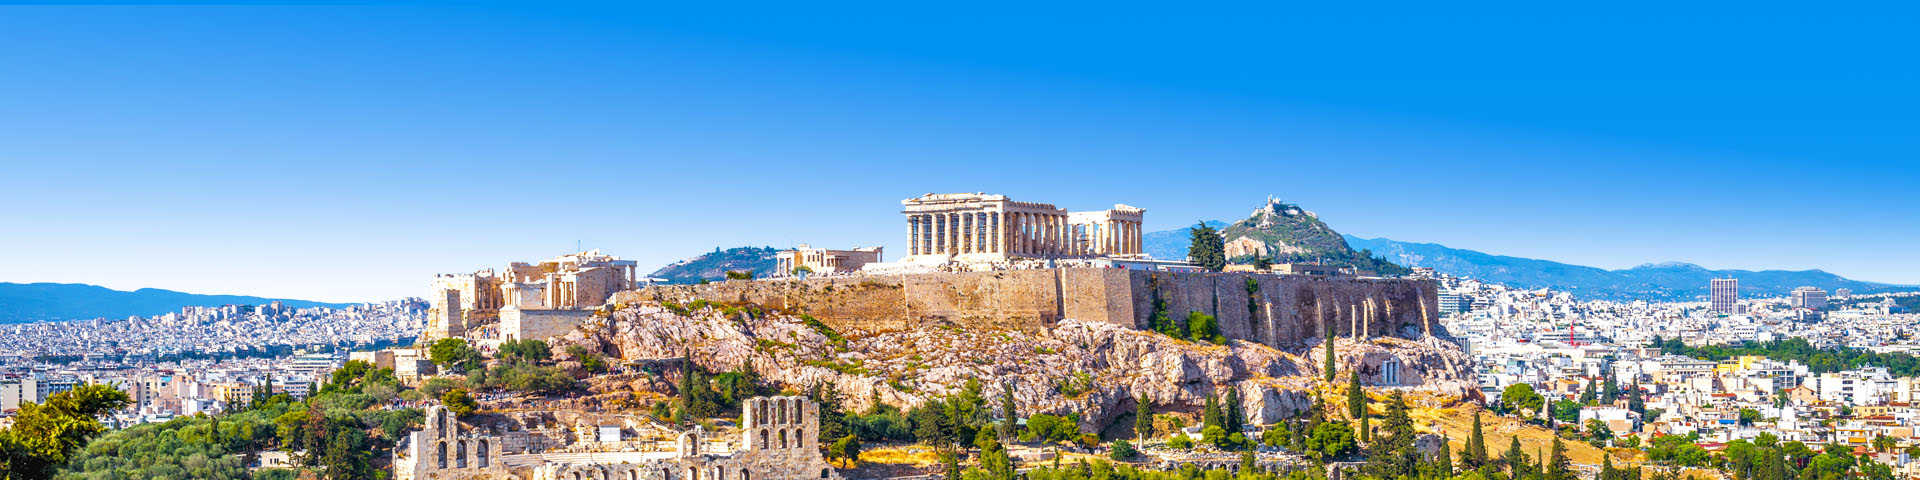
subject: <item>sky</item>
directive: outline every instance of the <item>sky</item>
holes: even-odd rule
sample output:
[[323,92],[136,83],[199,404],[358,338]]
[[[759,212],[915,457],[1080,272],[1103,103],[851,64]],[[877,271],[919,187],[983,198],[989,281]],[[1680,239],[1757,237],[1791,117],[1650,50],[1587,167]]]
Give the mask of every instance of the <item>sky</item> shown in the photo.
[[1609,268],[1678,260],[1714,268],[1824,270],[1867,281],[1920,284],[1915,184],[1920,177],[1919,7],[1847,2],[1329,2],[1340,6],[1101,2],[1004,4],[680,2],[704,6],[563,3],[150,4],[130,0],[99,5],[0,5],[0,281],[76,283],[334,301],[372,301],[425,294],[429,277],[598,248],[651,268],[725,246],[884,246],[892,259],[906,248],[899,200],[931,192],[988,192],[1085,211],[1122,203],[1145,208],[1148,232],[1247,215],[1271,195],[1307,207],[1341,232]]

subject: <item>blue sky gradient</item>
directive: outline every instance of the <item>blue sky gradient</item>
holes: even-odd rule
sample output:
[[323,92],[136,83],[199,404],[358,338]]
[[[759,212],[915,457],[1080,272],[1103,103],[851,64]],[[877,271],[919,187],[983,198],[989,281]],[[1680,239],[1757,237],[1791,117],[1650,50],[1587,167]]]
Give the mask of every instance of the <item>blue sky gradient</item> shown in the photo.
[[1149,231],[1243,216],[1271,194],[1307,206],[1343,232],[1611,268],[1672,259],[1716,268],[1821,269],[1872,282],[1920,283],[1914,185],[1920,178],[1920,59],[1915,6],[1752,2],[1719,4],[1355,4],[1340,8],[1122,4],[963,6],[721,4],[706,8],[577,4],[468,4],[0,6],[0,224],[0,282],[52,281],[345,302],[423,294],[428,275],[549,257],[580,243],[655,266],[726,245],[886,246],[895,258],[905,242],[897,200],[929,192],[986,191],[1083,210],[1122,202],[1148,209]]

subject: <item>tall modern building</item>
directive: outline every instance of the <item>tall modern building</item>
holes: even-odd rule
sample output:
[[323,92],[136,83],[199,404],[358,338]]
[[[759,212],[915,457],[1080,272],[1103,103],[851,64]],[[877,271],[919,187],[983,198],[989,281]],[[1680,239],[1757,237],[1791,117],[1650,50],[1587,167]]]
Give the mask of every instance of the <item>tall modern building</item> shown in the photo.
[[1710,299],[1712,311],[1723,313],[1734,313],[1738,294],[1738,280],[1733,278],[1711,279],[1710,284]]
[[1467,295],[1449,292],[1443,292],[1438,294],[1439,311],[1442,313],[1464,313],[1469,312],[1472,308],[1473,298]]
[[1791,306],[1797,308],[1804,308],[1814,310],[1824,309],[1828,303],[1828,295],[1825,290],[1810,286],[1805,286],[1794,289],[1791,293],[1790,300]]

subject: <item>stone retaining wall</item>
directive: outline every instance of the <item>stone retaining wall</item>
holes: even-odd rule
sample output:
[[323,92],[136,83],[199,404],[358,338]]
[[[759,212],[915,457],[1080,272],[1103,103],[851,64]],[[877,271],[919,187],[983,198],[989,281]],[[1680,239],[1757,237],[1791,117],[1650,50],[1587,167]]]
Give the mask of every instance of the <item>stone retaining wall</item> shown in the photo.
[[[1146,328],[1156,299],[1164,301],[1168,316],[1182,318],[1193,310],[1217,317],[1224,336],[1280,347],[1300,346],[1319,340],[1327,332],[1344,336],[1390,336],[1417,337],[1440,329],[1435,317],[1438,285],[1429,280],[1335,278],[1245,273],[1183,273],[1091,268],[1046,269],[768,280],[737,280],[701,285],[654,286],[615,295],[615,303],[645,300],[685,303],[696,299],[764,305],[809,314],[841,332],[886,332],[938,325],[1035,331],[1046,329],[1065,318]],[[1250,295],[1248,281],[1255,282]]]

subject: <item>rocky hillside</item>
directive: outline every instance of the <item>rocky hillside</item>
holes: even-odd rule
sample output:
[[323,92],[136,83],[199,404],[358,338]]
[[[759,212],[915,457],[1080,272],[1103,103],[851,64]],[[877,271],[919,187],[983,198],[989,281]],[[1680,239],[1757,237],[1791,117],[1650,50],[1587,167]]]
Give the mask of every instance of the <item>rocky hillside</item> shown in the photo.
[[717,248],[712,252],[673,263],[651,273],[648,277],[664,279],[671,283],[680,284],[698,283],[702,279],[713,281],[724,279],[726,271],[754,271],[758,275],[765,275],[777,266],[774,256],[779,250],[772,247],[754,247],[748,246],[725,249]]
[[1251,263],[1255,256],[1265,257],[1277,263],[1294,262],[1312,262],[1370,270],[1383,275],[1398,275],[1408,273],[1408,269],[1373,255],[1371,251],[1356,251],[1350,247],[1345,238],[1319,219],[1317,215],[1298,206],[1270,198],[1267,203],[1246,218],[1219,229],[1226,243],[1226,253],[1230,263]]
[[[750,308],[708,306],[690,311],[680,305],[628,304],[555,341],[557,352],[571,345],[629,360],[686,357],[708,371],[729,371],[746,364],[777,385],[800,388],[820,382],[832,383],[859,409],[874,395],[891,404],[910,406],[953,391],[974,378],[989,385],[1011,381],[1022,412],[1081,413],[1084,431],[1096,431],[1133,408],[1136,395],[1144,395],[1164,409],[1197,409],[1208,395],[1239,387],[1253,421],[1274,422],[1310,406],[1316,392],[1331,390],[1318,379],[1323,351],[1318,347],[1289,352],[1241,340],[1222,345],[1189,342],[1109,324],[1067,320],[1037,335],[937,326],[848,338],[797,317]],[[1383,362],[1397,361],[1402,385],[1445,399],[1476,395],[1468,358],[1455,344],[1439,339],[1377,338],[1359,342],[1340,340],[1336,350],[1342,370],[1357,368],[1364,382],[1379,383]],[[595,394],[615,398],[627,396],[620,384],[603,384]]]

